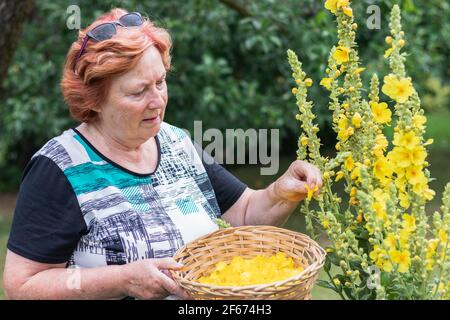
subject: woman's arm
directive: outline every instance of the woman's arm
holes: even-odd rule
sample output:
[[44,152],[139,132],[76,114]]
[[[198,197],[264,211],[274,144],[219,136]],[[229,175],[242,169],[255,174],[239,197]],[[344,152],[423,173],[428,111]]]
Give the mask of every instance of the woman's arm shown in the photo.
[[254,190],[247,188],[236,203],[222,215],[222,218],[234,226],[245,225],[270,225],[281,226],[286,222],[292,212],[297,206],[299,202],[305,198],[308,193],[307,184],[312,187],[316,186],[320,189],[322,183],[320,171],[314,166],[304,161],[297,160],[293,162],[285,173],[278,179],[265,189],[259,190]]
[[33,261],[20,256],[8,250],[3,277],[5,292],[8,298],[13,299],[118,299],[130,296],[142,299],[160,299],[172,294],[187,299],[186,293],[170,278],[160,271],[166,269],[176,269],[182,267],[172,259],[155,259],[141,260],[125,265],[114,265],[101,267],[80,269],[67,269],[64,264],[46,264]]

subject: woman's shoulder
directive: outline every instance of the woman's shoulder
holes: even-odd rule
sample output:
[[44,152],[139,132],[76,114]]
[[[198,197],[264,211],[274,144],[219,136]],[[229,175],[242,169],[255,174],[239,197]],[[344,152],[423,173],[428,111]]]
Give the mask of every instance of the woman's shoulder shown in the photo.
[[73,129],[67,129],[58,136],[54,137],[46,142],[32,157],[31,160],[43,156],[58,165],[63,172],[67,168],[79,162],[84,162],[88,156],[86,151],[82,144],[82,141]]
[[186,130],[173,125],[166,122],[162,122],[161,125],[160,132],[158,133],[158,137],[169,138],[172,140],[182,140],[189,139],[190,141],[190,135],[189,131]]

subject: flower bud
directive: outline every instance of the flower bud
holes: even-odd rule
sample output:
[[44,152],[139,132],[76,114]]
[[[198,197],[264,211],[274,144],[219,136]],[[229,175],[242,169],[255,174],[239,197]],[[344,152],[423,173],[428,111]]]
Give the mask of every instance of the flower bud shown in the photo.
[[311,78],[307,78],[306,80],[305,78],[305,83],[307,87],[311,87],[313,83],[313,80]]
[[306,146],[308,142],[308,138],[304,136],[301,138],[301,144],[302,146]]
[[385,41],[387,44],[391,44],[393,39],[392,38],[391,36],[387,36],[385,39]]

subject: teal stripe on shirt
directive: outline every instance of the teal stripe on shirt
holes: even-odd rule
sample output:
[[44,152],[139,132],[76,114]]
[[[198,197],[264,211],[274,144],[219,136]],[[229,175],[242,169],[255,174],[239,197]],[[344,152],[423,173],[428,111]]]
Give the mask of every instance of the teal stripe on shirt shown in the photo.
[[110,186],[114,186],[120,189],[143,185],[147,185],[152,183],[151,177],[138,177],[130,174],[108,163],[102,164],[94,164],[89,162],[68,168],[64,172],[72,186],[77,196],[83,194],[103,189]]

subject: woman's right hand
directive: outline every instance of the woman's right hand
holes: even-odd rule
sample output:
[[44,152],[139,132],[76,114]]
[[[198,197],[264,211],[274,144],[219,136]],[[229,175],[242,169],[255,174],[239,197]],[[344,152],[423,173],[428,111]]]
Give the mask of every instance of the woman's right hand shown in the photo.
[[175,295],[182,299],[191,299],[184,289],[177,285],[175,281],[170,277],[163,273],[163,270],[171,269],[176,270],[182,268],[184,265],[178,264],[173,258],[164,258],[160,259],[150,259],[140,260],[124,265],[125,287],[125,295],[140,299],[163,299],[170,295]]

